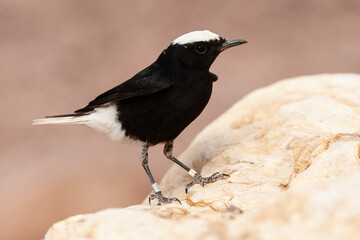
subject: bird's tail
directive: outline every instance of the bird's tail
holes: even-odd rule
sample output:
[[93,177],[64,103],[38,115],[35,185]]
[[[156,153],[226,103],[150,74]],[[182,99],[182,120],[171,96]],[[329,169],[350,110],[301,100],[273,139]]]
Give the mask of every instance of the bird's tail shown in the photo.
[[85,124],[89,123],[89,119],[88,115],[68,114],[69,115],[64,115],[52,116],[39,119],[33,120],[32,125],[36,125],[53,124]]

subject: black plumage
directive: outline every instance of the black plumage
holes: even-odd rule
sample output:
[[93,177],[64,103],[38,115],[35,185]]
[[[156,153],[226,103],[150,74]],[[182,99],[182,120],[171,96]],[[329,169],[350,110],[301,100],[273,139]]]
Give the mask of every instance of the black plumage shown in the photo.
[[219,41],[214,40],[202,43],[210,50],[206,55],[202,55],[192,50],[198,44],[189,44],[185,53],[183,45],[171,45],[165,50],[161,54],[155,62],[137,74],[127,81],[104,93],[98,96],[85,107],[76,111],[75,114],[87,114],[97,107],[110,103],[116,104],[119,114],[119,119],[127,136],[133,139],[148,143],[152,145],[173,140],[202,112],[210,98],[212,90],[212,84],[218,77],[214,74],[209,72],[209,67],[219,53],[221,45],[224,40]]
[[[115,106],[117,120],[121,125],[126,137],[143,144],[142,161],[144,167],[150,178],[155,193],[150,199],[158,198],[159,204],[165,202],[171,202],[178,199],[163,197],[149,170],[147,163],[147,147],[161,143],[166,143],[164,150],[166,156],[189,172],[194,177],[194,181],[187,186],[186,190],[196,183],[202,184],[215,181],[219,178],[226,176],[226,174],[215,174],[208,178],[203,178],[193,170],[181,163],[172,156],[172,147],[174,139],[203,111],[211,96],[213,82],[217,81],[217,76],[208,70],[220,52],[230,47],[245,43],[245,40],[233,40],[229,41],[208,31],[197,31],[181,36],[162,52],[155,62],[125,82],[98,96],[85,107],[76,111],[72,114],[53,116],[47,122],[46,119],[35,120],[35,124],[68,123],[79,123],[91,126],[92,117],[86,117],[107,106]],[[56,118],[63,119],[57,121]]]

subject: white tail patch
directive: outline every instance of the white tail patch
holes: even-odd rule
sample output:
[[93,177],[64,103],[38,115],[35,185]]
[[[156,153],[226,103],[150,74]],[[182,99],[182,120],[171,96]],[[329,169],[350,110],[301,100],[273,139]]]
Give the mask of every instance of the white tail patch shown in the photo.
[[32,124],[34,125],[53,124],[84,124],[88,123],[88,120],[85,118],[88,116],[81,116],[75,117],[69,116],[71,117],[56,117],[44,118],[33,120]]
[[125,132],[122,128],[122,126],[118,118],[118,113],[116,105],[112,104],[107,106],[96,108],[90,113],[86,115],[81,116],[67,117],[58,117],[37,119],[33,121],[33,125],[52,124],[82,124],[90,127],[96,130],[109,136],[113,140],[118,141],[129,142],[134,141],[125,136]]

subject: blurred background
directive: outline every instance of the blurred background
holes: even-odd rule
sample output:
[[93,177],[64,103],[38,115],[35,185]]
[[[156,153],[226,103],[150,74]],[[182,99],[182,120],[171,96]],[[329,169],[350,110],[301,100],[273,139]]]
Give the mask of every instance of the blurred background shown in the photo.
[[[203,114],[182,133],[175,143],[175,156],[179,155],[188,145],[198,132],[247,93],[282,79],[301,75],[342,72],[360,72],[360,0],[335,1],[293,0],[190,1],[144,0],[129,1],[111,0],[104,1],[86,0],[0,0],[0,159],[0,240],[40,239],[53,223],[76,214],[92,212],[111,207],[123,207],[140,203],[151,190],[149,181],[138,160],[140,148],[136,146],[119,144],[89,128],[81,126],[31,126],[31,120],[48,115],[69,113],[84,106],[97,95],[128,79],[140,70],[152,63],[165,48],[177,37],[190,31],[208,29],[229,39],[236,38],[246,39],[249,43],[222,53],[210,69],[220,77],[214,87],[213,96]],[[159,182],[171,164],[162,154],[162,145],[150,150],[150,166],[155,177]]]

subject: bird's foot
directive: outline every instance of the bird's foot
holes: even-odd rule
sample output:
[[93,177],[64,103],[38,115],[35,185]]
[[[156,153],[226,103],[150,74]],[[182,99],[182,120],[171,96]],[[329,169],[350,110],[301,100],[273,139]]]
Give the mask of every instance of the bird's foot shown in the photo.
[[227,178],[225,177],[230,177],[230,175],[223,173],[215,172],[217,173],[215,173],[209,177],[203,178],[200,174],[196,173],[194,177],[194,180],[192,181],[188,184],[187,185],[185,189],[185,192],[188,193],[189,188],[196,184],[200,184],[203,188],[206,182],[207,183],[211,183],[215,182],[220,179]]
[[155,199],[157,199],[158,202],[157,205],[158,206],[162,205],[164,203],[166,204],[171,203],[176,201],[181,204],[180,200],[179,199],[175,197],[169,198],[164,197],[161,192],[162,191],[159,191],[154,194],[151,194],[149,198],[149,203],[151,206],[151,201]]

